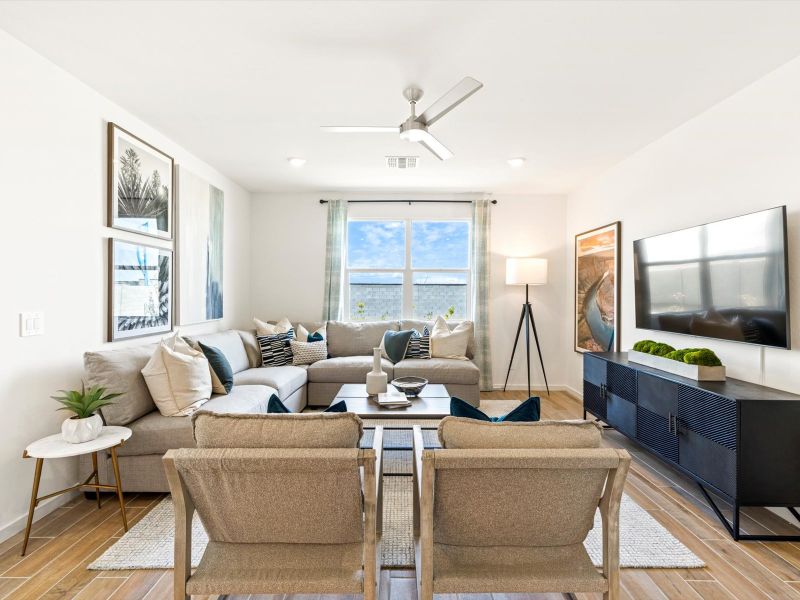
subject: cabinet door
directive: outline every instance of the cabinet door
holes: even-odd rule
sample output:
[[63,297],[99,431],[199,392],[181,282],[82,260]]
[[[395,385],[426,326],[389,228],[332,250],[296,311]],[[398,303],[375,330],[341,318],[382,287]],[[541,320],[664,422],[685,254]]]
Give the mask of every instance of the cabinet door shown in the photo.
[[595,385],[599,388],[607,383],[607,368],[608,364],[606,361],[589,354],[584,354],[584,380],[589,382]]
[[607,365],[606,381],[606,401],[607,423],[629,437],[636,438],[636,405],[637,391],[636,370],[610,361]]
[[586,380],[583,381],[583,404],[586,411],[603,420],[606,420],[606,401],[601,388],[597,385]]
[[639,372],[637,382],[638,387],[637,410],[637,440],[651,449],[661,457],[675,463],[679,462],[679,438],[673,426],[678,410],[678,396],[680,384],[643,372]]
[[668,419],[678,413],[678,397],[681,384],[643,372],[638,372],[638,394],[637,403],[652,413]]
[[688,386],[681,385],[679,391],[678,421],[679,445],[679,459],[680,465],[725,493],[733,497],[736,493],[736,469],[737,431],[738,427],[736,402],[729,398]]

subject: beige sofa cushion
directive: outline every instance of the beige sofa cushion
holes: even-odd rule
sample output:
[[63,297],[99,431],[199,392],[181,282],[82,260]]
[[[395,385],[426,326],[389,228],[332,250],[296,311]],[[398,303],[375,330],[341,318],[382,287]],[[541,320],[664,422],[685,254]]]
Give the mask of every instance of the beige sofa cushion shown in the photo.
[[245,370],[234,375],[234,385],[265,385],[276,389],[280,399],[284,400],[307,383],[306,367],[287,365],[275,367],[261,367]]
[[260,347],[257,340],[256,334],[254,330],[236,330],[237,333],[242,341],[248,360],[249,368],[256,368],[261,367],[262,361],[262,357]]
[[431,332],[430,341],[431,356],[435,358],[447,358],[463,360],[467,360],[467,349],[471,338],[474,337],[474,327],[472,321],[464,321],[455,327],[451,329],[442,317],[438,317]]
[[228,330],[220,332],[187,337],[190,341],[201,342],[207,346],[215,347],[222,352],[230,364],[234,373],[240,372],[250,367],[250,362],[242,339],[237,331],[233,330]]
[[399,331],[399,326],[397,321],[362,322],[358,323],[334,321],[329,321],[327,325],[327,334],[328,350],[331,357],[339,357],[372,355],[373,349],[379,346],[386,330]]
[[478,384],[480,376],[480,369],[470,361],[442,358],[432,358],[430,359],[404,359],[394,365],[394,378],[409,376],[423,377],[431,383],[444,384]]
[[[171,449],[187,447],[194,447],[191,416],[168,417],[155,410],[130,424],[133,435],[118,450],[119,456],[131,456],[157,454],[162,454]],[[259,413],[266,413],[269,398],[274,390],[268,387],[252,385],[236,385],[229,394],[213,396],[204,406],[208,410],[223,414],[228,413],[238,414]]]
[[180,416],[195,411],[212,396],[212,388],[209,363],[201,351],[194,349],[176,333],[163,340],[156,348],[151,358],[142,370],[148,388],[159,411],[166,416]]
[[449,416],[441,420],[438,429],[438,436],[442,447],[450,449],[557,449],[599,448],[601,440],[601,427],[593,421],[551,421],[547,420],[530,423],[508,422],[493,423],[466,418]]
[[152,356],[157,344],[147,344],[111,350],[84,353],[84,362],[87,386],[100,386],[106,388],[108,392],[124,393],[115,402],[100,409],[106,425],[124,426],[156,409],[141,370]]
[[270,414],[255,415],[251,414],[223,415],[201,410],[192,417],[194,428],[194,437],[199,448],[357,448],[363,432],[363,425],[361,419],[352,413]]
[[[366,379],[366,374],[372,370],[372,356],[342,356],[319,361],[308,366],[308,381],[326,383],[364,383]],[[393,379],[394,373],[394,365],[386,359],[381,359],[382,369],[387,375],[389,380]]]
[[[399,328],[403,330],[413,329],[421,333],[427,325],[430,332],[432,332],[434,324],[434,321],[415,320],[401,320]],[[471,359],[475,357],[475,349],[474,326],[473,327],[473,332],[468,341],[466,356]],[[458,320],[448,320],[447,325],[450,330],[454,330],[457,326],[463,322]]]

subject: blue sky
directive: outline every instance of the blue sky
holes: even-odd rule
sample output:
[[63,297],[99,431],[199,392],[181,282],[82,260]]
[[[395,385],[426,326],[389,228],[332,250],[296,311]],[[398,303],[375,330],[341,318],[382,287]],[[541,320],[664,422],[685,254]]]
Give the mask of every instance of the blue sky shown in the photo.
[[[401,269],[405,268],[405,221],[349,221],[348,226],[348,268]],[[467,268],[469,263],[469,223],[465,221],[413,221],[411,226],[412,244],[412,267],[419,269]],[[403,280],[399,274],[354,274],[351,281],[355,283],[399,283]],[[456,282],[453,277],[440,275],[424,276],[420,274],[415,279],[419,282],[435,283]],[[464,278],[457,275],[458,283]]]

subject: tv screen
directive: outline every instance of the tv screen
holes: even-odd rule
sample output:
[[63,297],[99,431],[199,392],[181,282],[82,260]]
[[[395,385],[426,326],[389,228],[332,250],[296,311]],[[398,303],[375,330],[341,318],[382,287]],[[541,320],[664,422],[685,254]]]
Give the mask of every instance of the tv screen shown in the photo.
[[636,324],[638,328],[707,337],[782,348],[790,348],[787,235],[786,231],[786,210],[784,206],[634,241],[634,263]]

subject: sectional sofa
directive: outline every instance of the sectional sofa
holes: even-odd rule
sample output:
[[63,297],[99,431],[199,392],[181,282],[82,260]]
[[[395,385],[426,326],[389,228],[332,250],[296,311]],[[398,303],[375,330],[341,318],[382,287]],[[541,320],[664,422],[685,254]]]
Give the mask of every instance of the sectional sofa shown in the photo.
[[[331,321],[301,323],[309,332],[325,327],[330,358],[305,366],[262,367],[260,351],[254,331],[232,330],[191,337],[223,352],[234,370],[234,387],[228,395],[214,395],[202,408],[219,413],[266,413],[268,399],[275,392],[292,411],[299,412],[308,407],[327,407],[343,383],[363,383],[372,366],[372,349],[379,346],[385,330],[432,328],[432,324],[423,321],[405,320],[361,323]],[[161,459],[168,450],[195,446],[190,417],[165,417],[157,410],[141,372],[155,350],[156,343],[142,345],[85,353],[84,358],[87,385],[102,385],[110,391],[125,392],[114,404],[100,409],[106,425],[123,425],[132,429],[133,435],[118,451],[124,491],[163,492],[169,491]],[[383,369],[391,379],[411,375],[424,377],[432,383],[446,384],[449,393],[479,406],[479,369],[471,360],[474,354],[474,340],[470,340],[467,350],[468,361],[442,358],[406,359],[395,364],[383,359]],[[99,463],[101,480],[114,481],[109,458]],[[82,468],[91,472],[90,457],[82,457]],[[458,323],[448,323],[451,330]]]

